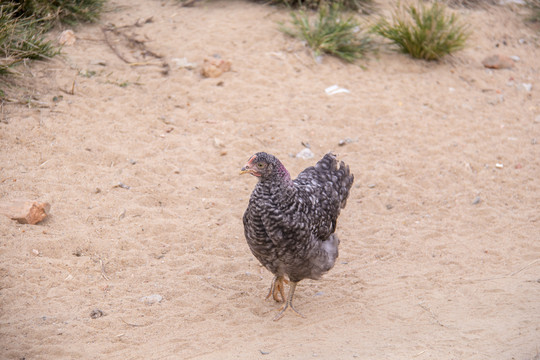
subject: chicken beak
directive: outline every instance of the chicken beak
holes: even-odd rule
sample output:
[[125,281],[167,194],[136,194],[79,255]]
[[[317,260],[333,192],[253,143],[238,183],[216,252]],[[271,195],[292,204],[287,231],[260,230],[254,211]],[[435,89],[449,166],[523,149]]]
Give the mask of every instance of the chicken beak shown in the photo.
[[252,156],[248,161],[244,167],[243,166],[240,172],[240,175],[248,173],[251,174],[255,173],[254,172],[254,170],[252,166],[252,162],[254,161],[255,157],[256,156]]

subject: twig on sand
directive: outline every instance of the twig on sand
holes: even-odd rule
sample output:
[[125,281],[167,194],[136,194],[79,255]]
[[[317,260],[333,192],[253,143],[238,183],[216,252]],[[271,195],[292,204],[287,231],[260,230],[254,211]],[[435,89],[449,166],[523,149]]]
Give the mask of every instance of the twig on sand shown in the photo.
[[136,324],[130,323],[126,321],[122,318],[120,319],[126,324],[133,327],[143,327],[148,325],[150,324]]
[[527,264],[521,268],[511,273],[504,275],[497,276],[483,279],[474,279],[471,281],[487,281],[501,279],[514,276],[515,275],[526,269],[540,261],[540,257],[539,259],[535,259],[535,260]]
[[110,280],[107,275],[105,270],[105,266],[102,259],[100,257],[99,261],[101,266],[101,273],[103,278],[108,281]]
[[20,99],[4,98],[3,100],[2,98],[2,103],[7,105],[8,104],[26,105],[30,107],[35,106],[39,108],[50,108],[49,104],[44,102],[32,99]]
[[298,55],[299,54],[294,53],[294,55],[301,64],[307,68],[309,68],[311,67],[307,65]]
[[[164,56],[153,51],[147,48],[144,40],[137,39],[136,36],[128,34],[122,30],[136,27],[140,27],[147,23],[152,22],[152,18],[141,20],[140,18],[135,24],[118,27],[113,24],[109,24],[103,27],[102,30],[106,43],[117,56],[119,58],[127,64],[131,66],[159,66],[163,67],[162,74],[167,75],[169,71],[169,64],[163,60]],[[128,42],[130,47],[138,48],[144,57],[149,56],[162,61],[158,63],[154,61],[145,61],[139,62],[135,61],[131,61],[123,55],[113,43],[109,37],[109,33],[111,33],[118,37],[122,38]]]
[[119,53],[115,46],[113,46],[109,39],[107,34],[108,34],[109,31],[114,31],[114,27],[113,26],[109,26],[109,27],[102,28],[102,30],[104,34],[105,41],[107,44],[111,49],[117,56],[119,58],[123,61],[128,64],[130,64],[130,61],[126,59],[123,55]]
[[100,263],[101,271],[101,275],[105,280],[109,281],[110,279],[107,275],[105,268],[105,265],[101,257],[98,257],[96,261],[95,259],[94,262],[98,262]]
[[131,66],[143,66],[150,65],[159,66],[163,66],[163,64],[161,63],[157,63],[152,61],[149,61],[145,62],[132,62],[128,64]]
[[430,308],[426,306],[421,302],[417,304],[420,307],[424,310],[430,314],[433,319],[439,326],[446,327],[446,326],[441,323],[438,319],[437,317]]
[[102,41],[101,39],[97,39],[89,37],[81,37],[77,36],[77,40],[93,41],[98,42]]
[[74,95],[74,92],[76,84],[76,80],[73,80],[71,88],[71,90],[67,90],[62,88],[59,88],[59,90],[69,95]]
[[527,268],[540,261],[540,259],[537,259],[524,266],[520,269],[506,276],[513,276],[526,269]]
[[4,122],[5,123],[7,124],[8,122],[6,114],[5,116],[4,107],[4,100],[0,101],[0,123]]
[[194,6],[195,3],[199,1],[200,0],[185,0],[182,4],[181,6],[184,7],[190,7]]

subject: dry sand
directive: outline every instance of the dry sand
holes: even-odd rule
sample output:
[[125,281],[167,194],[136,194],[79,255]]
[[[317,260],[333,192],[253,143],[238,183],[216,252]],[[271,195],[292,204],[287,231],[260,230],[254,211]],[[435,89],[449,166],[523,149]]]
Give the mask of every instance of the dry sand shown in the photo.
[[[213,1],[182,9],[176,2],[113,0],[101,24],[75,28],[76,44],[64,48],[64,57],[33,64],[23,72],[33,98],[30,106],[4,104],[0,126],[0,200],[27,199],[51,202],[51,218],[36,226],[22,225],[0,215],[0,359],[312,359],[537,359],[540,347],[540,55],[538,32],[524,24],[520,10],[502,6],[460,11],[475,31],[467,49],[439,63],[425,63],[388,50],[352,66],[328,56],[318,65],[303,45],[279,32],[276,22],[289,20],[288,11],[242,1]],[[321,281],[301,281],[294,302],[306,319],[289,315],[276,323],[271,320],[280,305],[264,298],[272,277],[252,256],[244,240],[241,218],[256,179],[237,173],[252,153],[265,150],[279,157],[294,176],[331,149],[349,164],[357,180],[338,224],[341,245],[338,263]],[[119,58],[105,42],[102,27],[131,25],[146,18],[138,26],[120,29],[171,64],[167,76],[152,55],[145,57],[109,32],[109,42],[129,61],[154,62],[158,65],[130,66]],[[232,62],[232,71],[208,80],[199,75],[203,59],[217,54]],[[486,70],[480,61],[493,52],[521,58],[511,70]],[[305,160],[289,156],[303,149],[302,142],[310,144],[316,158]],[[351,92],[328,96],[324,89],[337,83]],[[174,58],[184,58],[199,65],[192,70],[176,66]],[[140,299],[156,294],[163,300],[149,305]],[[91,318],[96,308],[105,316]]]

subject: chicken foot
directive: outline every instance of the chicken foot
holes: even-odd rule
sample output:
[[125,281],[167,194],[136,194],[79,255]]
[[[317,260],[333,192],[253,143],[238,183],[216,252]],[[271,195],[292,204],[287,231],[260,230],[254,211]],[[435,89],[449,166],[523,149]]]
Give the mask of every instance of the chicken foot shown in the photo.
[[[268,299],[271,295],[275,301],[278,302],[285,301],[284,288],[284,282],[287,283],[289,282],[282,276],[278,276],[276,275],[272,281],[269,291],[265,299]],[[278,295],[282,295],[280,300]]]
[[287,299],[286,303],[281,308],[279,313],[275,316],[273,320],[277,321],[282,318],[285,314],[286,311],[291,311],[297,315],[303,318],[305,318],[305,316],[303,315],[294,308],[292,303],[295,290],[297,283],[297,282],[290,281],[290,288]]

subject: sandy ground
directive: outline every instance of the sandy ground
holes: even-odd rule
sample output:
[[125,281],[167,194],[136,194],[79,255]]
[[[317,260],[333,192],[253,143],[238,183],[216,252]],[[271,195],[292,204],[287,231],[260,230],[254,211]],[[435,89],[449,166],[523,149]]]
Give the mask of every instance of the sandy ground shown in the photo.
[[[466,49],[440,63],[427,63],[387,50],[351,66],[328,56],[318,65],[300,42],[279,33],[276,22],[289,20],[288,11],[242,1],[214,1],[184,9],[174,2],[114,0],[100,24],[76,28],[77,43],[64,47],[64,56],[28,66],[21,81],[32,87],[9,89],[34,96],[30,105],[4,104],[0,126],[0,202],[21,198],[51,202],[51,218],[36,226],[22,225],[0,215],[0,359],[308,359],[539,359],[540,339],[540,50],[537,32],[523,23],[520,10],[498,7],[460,11],[475,31]],[[278,156],[294,176],[331,149],[349,164],[357,179],[337,227],[342,243],[337,264],[321,281],[302,281],[296,291],[296,306],[307,318],[290,315],[275,323],[272,319],[280,305],[264,298],[272,277],[252,256],[244,239],[241,218],[256,179],[238,174],[240,168],[253,153],[264,150]],[[145,56],[109,32],[109,41],[126,60],[158,65],[129,66],[107,45],[102,28],[111,23],[163,59]],[[203,59],[216,54],[232,62],[232,71],[208,80],[199,75]],[[480,64],[483,57],[496,53],[520,57],[513,70],[487,70]],[[303,149],[302,142],[309,143],[316,158],[306,160],[291,156]],[[324,89],[337,83],[351,92],[328,96]],[[175,57],[199,64],[191,70],[178,66]],[[144,303],[144,296],[160,295],[161,302]],[[91,318],[97,308],[104,316]]]

